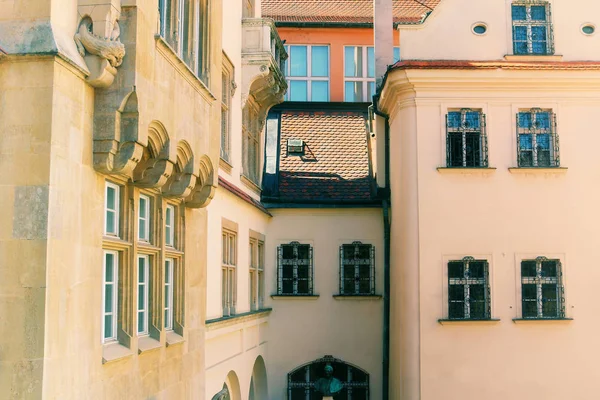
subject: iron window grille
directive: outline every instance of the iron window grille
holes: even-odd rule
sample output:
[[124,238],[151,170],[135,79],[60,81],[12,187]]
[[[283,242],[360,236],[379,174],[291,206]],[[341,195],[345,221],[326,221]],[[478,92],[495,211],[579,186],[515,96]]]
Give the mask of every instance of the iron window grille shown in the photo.
[[543,257],[538,257],[533,260],[521,260],[522,307],[522,318],[527,319],[546,319],[565,318],[565,308],[564,289],[562,275],[562,266],[560,260]]
[[360,368],[328,355],[321,358],[313,361],[297,368],[288,374],[288,400],[320,400],[324,397],[314,390],[314,385],[320,378],[324,376],[324,369],[327,364],[333,366],[333,376],[342,382],[344,387],[335,397],[335,399],[354,400],[369,400],[369,374]]
[[477,260],[472,257],[466,257],[461,260],[453,261],[448,261],[448,307],[449,311],[448,318],[460,320],[485,320],[491,318],[491,309],[489,277],[489,263],[485,260]]
[[447,167],[488,167],[488,148],[486,132],[486,122],[485,115],[479,110],[474,110],[467,108],[455,111],[449,111],[446,116],[447,148]]
[[547,55],[554,54],[553,33],[553,27],[551,21],[551,8],[548,2],[536,0],[524,0],[513,2],[511,10],[512,14],[513,36],[513,51],[515,55]]
[[277,248],[278,270],[278,278],[277,295],[313,295],[313,251],[312,246],[294,241],[289,244],[282,245]]
[[560,167],[559,148],[559,141],[557,131],[556,115],[549,110],[543,110],[539,108],[533,108],[531,109],[518,112],[516,119],[517,128],[518,162],[518,167]]
[[375,295],[375,265],[374,261],[375,257],[375,249],[373,245],[368,244],[364,244],[358,241],[356,241],[351,244],[343,244],[340,248],[340,285],[339,289],[341,295]]

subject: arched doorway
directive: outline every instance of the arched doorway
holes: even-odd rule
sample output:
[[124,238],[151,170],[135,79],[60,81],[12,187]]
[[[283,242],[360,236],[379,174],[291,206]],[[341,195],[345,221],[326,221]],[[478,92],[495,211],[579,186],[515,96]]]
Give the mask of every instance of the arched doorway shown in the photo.
[[223,385],[222,390],[215,394],[210,400],[241,400],[240,387],[238,378],[234,371],[230,371],[227,376]]
[[340,381],[343,386],[342,390],[333,396],[334,400],[369,400],[369,373],[356,366],[335,358],[329,355],[324,356],[324,357],[298,367],[288,374],[288,400],[322,400],[322,395],[313,388],[319,379],[324,377],[325,366],[330,365],[333,369],[333,377]]
[[265,365],[264,360],[262,356],[258,356],[254,364],[250,385],[249,394],[249,400],[261,400],[268,399],[268,390],[266,369]]

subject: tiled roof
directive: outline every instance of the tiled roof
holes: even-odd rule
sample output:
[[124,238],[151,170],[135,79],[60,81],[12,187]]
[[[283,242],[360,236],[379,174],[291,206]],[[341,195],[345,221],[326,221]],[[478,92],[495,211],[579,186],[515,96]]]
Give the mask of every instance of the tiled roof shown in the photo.
[[453,60],[406,60],[397,62],[390,69],[496,69],[519,70],[600,70],[600,62],[592,61],[511,61],[504,60],[488,61]]
[[[278,182],[280,202],[325,202],[356,203],[372,201],[373,180],[370,174],[370,164],[367,140],[368,133],[366,128],[365,113],[356,111],[330,111],[285,111],[281,114]],[[304,156],[287,155],[287,139],[302,139],[304,143]]]
[[[262,16],[273,18],[276,22],[327,23],[373,23],[373,0],[262,0]],[[394,23],[412,24],[418,23],[439,4],[440,0],[393,0]]]

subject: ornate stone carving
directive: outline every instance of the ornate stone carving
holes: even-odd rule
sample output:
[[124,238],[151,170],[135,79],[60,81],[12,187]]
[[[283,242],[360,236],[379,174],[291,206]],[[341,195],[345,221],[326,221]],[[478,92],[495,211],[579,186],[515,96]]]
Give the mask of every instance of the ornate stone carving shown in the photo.
[[161,187],[167,182],[171,175],[175,164],[169,158],[169,144],[170,142],[165,127],[160,123],[156,121],[150,124],[148,132],[148,144],[145,150],[142,159],[138,164],[133,172],[133,183],[139,187],[152,188]]
[[125,53],[125,46],[119,41],[120,29],[118,21],[114,22],[113,30],[111,36],[107,38],[101,37],[93,34],[92,29],[93,23],[90,17],[84,17],[80,23],[78,33],[75,34],[74,39],[80,54],[84,58],[90,72],[88,81],[92,86],[101,88],[110,86],[114,80],[116,73],[116,68],[122,64]]
[[185,206],[192,208],[202,208],[207,206],[214,196],[217,186],[216,180],[217,181],[213,166],[208,156],[203,156],[200,163],[199,176],[197,180],[196,185],[189,196],[185,201]]

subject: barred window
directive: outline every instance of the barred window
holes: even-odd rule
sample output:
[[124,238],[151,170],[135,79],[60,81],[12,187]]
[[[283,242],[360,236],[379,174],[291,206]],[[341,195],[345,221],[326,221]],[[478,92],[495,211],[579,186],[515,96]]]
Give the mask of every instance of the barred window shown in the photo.
[[485,115],[480,110],[464,109],[449,111],[446,117],[447,141],[447,167],[488,167],[488,159]]
[[550,5],[548,2],[536,0],[515,1],[512,6],[513,42],[513,50],[515,55],[525,55],[529,54],[538,55],[546,55],[554,53]]
[[278,295],[313,295],[313,251],[312,246],[305,244],[301,244],[298,242],[293,242],[279,246],[277,250],[278,264]]
[[335,399],[354,400],[365,400],[369,399],[369,374],[360,368],[328,355],[322,358],[301,366],[295,369],[288,374],[288,394],[287,399],[292,400],[320,400],[324,397],[315,390],[315,386],[319,384],[319,380],[326,377],[325,368],[329,367],[333,369],[332,376],[340,381],[344,388],[336,394]]
[[345,244],[340,247],[340,295],[375,295],[374,266],[375,249],[372,245],[359,242],[354,242],[351,244]]
[[483,320],[491,318],[491,308],[489,278],[489,263],[485,260],[477,260],[472,257],[466,257],[461,260],[451,261],[448,262],[448,297],[449,319]]
[[544,257],[539,257],[532,260],[521,260],[522,307],[522,318],[527,319],[564,318],[565,313],[564,288],[562,282],[562,268],[560,260],[554,259],[548,259]]
[[558,136],[556,128],[556,115],[550,110],[545,110],[538,108],[534,108],[527,110],[520,110],[517,117],[518,167],[559,167],[560,165]]

